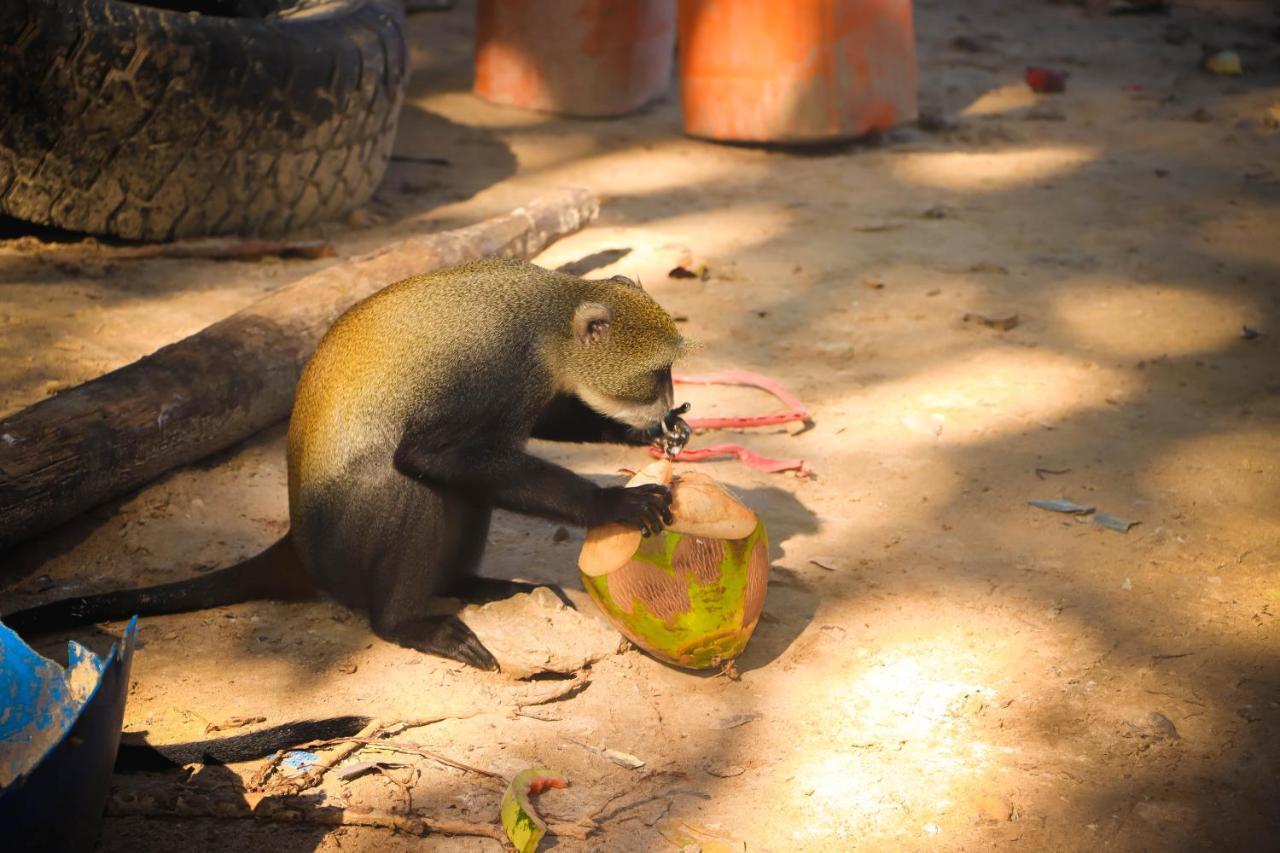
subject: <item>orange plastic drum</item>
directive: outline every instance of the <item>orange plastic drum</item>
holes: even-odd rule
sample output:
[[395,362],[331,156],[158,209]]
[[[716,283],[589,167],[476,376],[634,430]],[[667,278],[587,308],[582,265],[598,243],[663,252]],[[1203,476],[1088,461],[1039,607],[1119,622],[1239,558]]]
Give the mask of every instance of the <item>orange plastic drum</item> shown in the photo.
[[474,93],[488,100],[512,106],[578,116],[609,116],[627,113],[664,94],[669,85],[674,54],[676,13],[675,0],[480,0],[477,11]]
[[855,136],[914,120],[916,113],[916,60],[911,0],[679,0],[680,81],[686,133],[717,140],[768,142],[814,142]]

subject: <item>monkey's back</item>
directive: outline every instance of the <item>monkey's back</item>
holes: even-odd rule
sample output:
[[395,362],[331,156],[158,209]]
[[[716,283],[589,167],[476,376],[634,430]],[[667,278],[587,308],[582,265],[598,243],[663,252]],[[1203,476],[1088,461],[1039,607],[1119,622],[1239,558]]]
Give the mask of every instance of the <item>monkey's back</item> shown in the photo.
[[322,339],[299,381],[288,436],[291,504],[297,490],[339,478],[353,459],[384,455],[388,465],[410,416],[435,413],[461,418],[483,398],[503,394],[515,409],[527,401],[516,399],[545,368],[545,341],[531,330],[545,328],[551,315],[564,314],[566,334],[580,280],[513,260],[487,260],[395,283],[346,311]]

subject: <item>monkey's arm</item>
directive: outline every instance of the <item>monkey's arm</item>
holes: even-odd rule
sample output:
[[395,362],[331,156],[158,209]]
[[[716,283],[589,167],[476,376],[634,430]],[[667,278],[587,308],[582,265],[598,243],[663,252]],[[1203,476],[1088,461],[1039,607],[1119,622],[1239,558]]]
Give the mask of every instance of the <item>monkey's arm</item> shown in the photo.
[[632,524],[648,532],[655,532],[671,521],[669,489],[663,485],[632,488],[598,486],[564,468],[515,448],[497,452],[471,442],[454,444],[440,431],[420,428],[406,433],[395,452],[394,465],[400,472],[432,485],[454,491],[496,507],[584,527],[616,522]]

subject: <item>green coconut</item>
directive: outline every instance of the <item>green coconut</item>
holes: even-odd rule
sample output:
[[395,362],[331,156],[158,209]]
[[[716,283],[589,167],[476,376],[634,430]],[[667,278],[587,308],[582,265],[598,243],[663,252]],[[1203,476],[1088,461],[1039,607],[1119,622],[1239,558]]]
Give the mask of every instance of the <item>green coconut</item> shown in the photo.
[[766,594],[769,566],[767,533],[761,521],[750,534],[740,540],[715,539],[668,531],[643,539],[631,559],[621,567],[599,576],[581,575],[586,590],[614,626],[633,643],[661,661],[689,669],[708,669],[729,661],[743,651],[758,622]]

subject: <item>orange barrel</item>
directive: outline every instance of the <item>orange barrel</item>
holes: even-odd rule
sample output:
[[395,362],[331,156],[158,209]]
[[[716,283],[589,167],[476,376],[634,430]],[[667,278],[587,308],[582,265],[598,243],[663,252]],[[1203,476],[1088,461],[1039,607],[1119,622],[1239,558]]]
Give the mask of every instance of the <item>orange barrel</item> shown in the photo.
[[576,116],[612,116],[630,112],[665,93],[669,85],[674,53],[676,12],[674,0],[480,0],[477,11],[474,93],[492,102]]
[[719,140],[770,142],[813,142],[855,136],[915,119],[917,107],[915,46],[911,0],[679,0],[679,67],[684,127],[689,134]]

